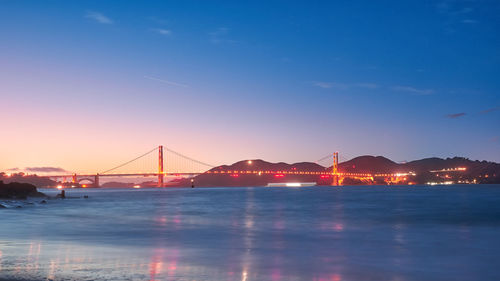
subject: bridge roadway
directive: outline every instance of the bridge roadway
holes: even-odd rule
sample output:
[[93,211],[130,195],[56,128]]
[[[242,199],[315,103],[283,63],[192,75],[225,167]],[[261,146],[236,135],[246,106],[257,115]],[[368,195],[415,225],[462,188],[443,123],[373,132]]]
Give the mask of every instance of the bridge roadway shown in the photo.
[[[197,172],[175,172],[153,173],[125,173],[103,174],[74,174],[54,175],[42,176],[49,178],[64,178],[76,176],[80,178],[83,177],[92,177],[96,176],[103,177],[115,177],[138,176],[157,176],[161,175],[168,176],[190,176],[204,174],[275,174],[308,175],[332,175],[334,174],[330,171],[319,172],[315,171],[299,171],[293,170],[271,171],[249,170],[213,170],[215,171]],[[348,173],[340,172],[336,175],[344,177],[405,177],[411,174],[405,173],[384,174],[382,173],[378,174],[364,173]]]
[[287,170],[273,171],[251,170],[210,170],[205,172],[180,172],[176,173],[172,172],[154,173],[125,173],[83,174],[70,174],[43,176],[51,179],[63,178],[65,182],[67,178],[71,178],[71,182],[76,183],[85,180],[92,182],[92,186],[96,187],[100,186],[99,182],[101,177],[137,177],[158,176],[158,186],[163,188],[163,177],[168,176],[173,176],[177,177],[182,176],[190,177],[201,174],[212,175],[223,175],[236,176],[241,174],[258,176],[263,175],[273,175],[276,177],[283,177],[286,175],[311,175],[318,176],[322,178],[332,178],[335,186],[340,185],[344,178],[355,178],[363,180],[374,180],[374,178],[379,177],[389,178],[391,182],[397,183],[402,180],[406,182],[408,173],[386,174],[354,173],[345,173],[339,172],[335,173],[327,170],[323,171],[307,171]]
[[105,174],[73,174],[57,175],[53,175],[43,176],[41,177],[52,178],[63,178],[72,177],[76,175],[78,177],[92,177],[96,176],[103,177],[113,177],[140,176],[156,176],[160,175],[169,176],[183,176],[196,175],[203,174],[199,172],[187,173],[182,172],[184,173],[127,173]]

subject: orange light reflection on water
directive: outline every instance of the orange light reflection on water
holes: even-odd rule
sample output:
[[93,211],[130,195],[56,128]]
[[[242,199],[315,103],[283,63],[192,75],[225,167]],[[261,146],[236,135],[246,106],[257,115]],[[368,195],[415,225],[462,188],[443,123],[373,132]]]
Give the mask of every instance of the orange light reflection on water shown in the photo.
[[164,248],[155,249],[149,265],[149,269],[150,281],[159,280],[165,280],[167,276],[174,276],[176,272],[178,265],[179,250],[175,249],[168,250]]

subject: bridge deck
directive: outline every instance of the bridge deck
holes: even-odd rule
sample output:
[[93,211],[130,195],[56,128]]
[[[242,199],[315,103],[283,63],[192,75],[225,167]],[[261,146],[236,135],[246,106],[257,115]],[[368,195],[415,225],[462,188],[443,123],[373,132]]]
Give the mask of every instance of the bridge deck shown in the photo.
[[[77,178],[78,177],[93,177],[98,175],[100,177],[115,177],[138,176],[158,176],[163,174],[165,176],[191,176],[203,174],[272,174],[279,174],[302,175],[333,175],[333,173],[325,171],[324,172],[312,171],[275,171],[241,170],[223,170],[219,171],[215,170],[216,171],[196,172],[182,172],[174,173],[176,172],[153,173],[126,173],[104,174],[76,174]],[[408,173],[384,174],[356,173],[346,173],[340,172],[337,176],[350,177],[395,177],[408,176]],[[66,174],[64,175],[51,175],[43,176],[41,177],[54,178],[73,177],[75,174]]]

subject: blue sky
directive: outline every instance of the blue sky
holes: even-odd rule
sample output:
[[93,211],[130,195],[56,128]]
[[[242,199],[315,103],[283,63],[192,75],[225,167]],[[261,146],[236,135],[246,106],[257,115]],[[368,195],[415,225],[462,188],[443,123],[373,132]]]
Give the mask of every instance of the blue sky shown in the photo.
[[[77,1],[2,1],[0,11],[0,95],[3,106],[0,118],[11,121],[4,124],[3,133],[15,137],[3,139],[1,169],[37,165],[62,166],[70,170],[91,170],[97,165],[108,166],[160,144],[208,162],[219,164],[250,158],[290,162],[313,161],[337,149],[345,159],[365,154],[384,155],[397,162],[433,156],[443,157],[464,156],[473,159],[500,161],[500,78],[499,1],[447,0],[429,1]],[[82,160],[82,165],[69,160],[68,155]]]

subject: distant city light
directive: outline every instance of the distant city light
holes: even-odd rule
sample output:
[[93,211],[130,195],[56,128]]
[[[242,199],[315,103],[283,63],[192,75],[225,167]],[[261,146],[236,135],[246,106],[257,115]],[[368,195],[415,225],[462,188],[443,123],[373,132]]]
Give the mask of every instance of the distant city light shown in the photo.
[[447,181],[443,182],[428,182],[425,184],[433,186],[436,185],[451,185],[455,183],[452,181]]
[[142,187],[139,185],[135,185],[132,187],[137,189]]
[[247,162],[250,166],[252,164],[252,160],[248,160]]
[[431,170],[430,172],[434,173],[441,172],[446,172],[461,171],[465,171],[468,169],[465,167],[458,167],[454,168],[449,168],[438,170]]
[[64,187],[62,185],[58,185],[57,188],[58,189],[62,189]]

